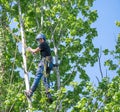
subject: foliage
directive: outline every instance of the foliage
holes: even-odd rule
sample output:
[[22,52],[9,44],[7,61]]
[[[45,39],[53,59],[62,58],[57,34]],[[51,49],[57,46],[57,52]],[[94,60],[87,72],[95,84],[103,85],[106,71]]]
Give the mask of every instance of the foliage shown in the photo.
[[[104,50],[104,54],[106,55],[110,55],[114,57],[111,59],[106,60],[105,65],[106,66],[110,67],[109,68],[109,70],[115,70],[119,76],[120,74],[120,34],[118,34],[118,36],[116,40],[115,50],[110,51],[107,49]],[[116,22],[116,23],[119,27],[119,23],[118,25],[119,22]]]
[[[104,77],[101,82],[98,83],[98,87],[93,86],[91,82],[89,77],[84,68],[89,64],[92,66],[98,61],[98,55],[99,51],[97,47],[96,49],[91,41],[97,36],[96,28],[91,27],[92,23],[96,21],[97,17],[97,10],[91,10],[94,0],[37,0],[21,0],[21,4],[22,14],[24,22],[24,26],[26,39],[26,45],[34,48],[38,46],[35,41],[35,37],[37,33],[42,32],[46,34],[47,40],[50,45],[54,59],[54,60],[58,57],[60,80],[61,84],[61,89],[56,88],[58,86],[56,72],[52,72],[50,80],[52,85],[50,90],[53,96],[54,102],[51,104],[47,103],[45,93],[45,89],[41,83],[38,88],[33,97],[32,102],[33,107],[32,111],[41,110],[45,112],[57,112],[59,107],[61,112],[67,111],[78,112],[103,112],[103,111],[107,112],[113,110],[116,112],[120,110],[119,103],[119,95],[120,97],[119,86],[120,84],[118,76],[114,77],[111,82],[108,77]],[[11,112],[26,111],[28,108],[26,98],[23,93],[24,88],[25,90],[24,78],[20,77],[23,70],[22,65],[21,45],[20,38],[19,30],[20,26],[19,21],[18,7],[17,0],[0,0],[0,8],[1,10],[0,15],[2,22],[2,29],[2,37],[5,45],[3,54],[4,58],[4,66],[2,78],[0,78],[0,110],[3,112]],[[27,52],[27,59],[28,71],[35,75],[37,64],[40,58],[39,55],[32,56]],[[119,54],[120,49],[119,44],[120,39],[118,35],[117,43],[115,47],[115,51],[109,51],[109,49],[104,50],[105,55],[112,54],[115,60],[119,60]],[[115,70],[120,75],[119,65],[118,61],[115,61],[110,59],[105,62],[105,65],[109,67],[110,70]],[[9,25],[12,23],[18,24],[14,27]],[[75,82],[75,77],[79,77],[77,82]],[[29,82],[32,83],[33,79],[32,77]],[[119,24],[118,22],[115,24]]]

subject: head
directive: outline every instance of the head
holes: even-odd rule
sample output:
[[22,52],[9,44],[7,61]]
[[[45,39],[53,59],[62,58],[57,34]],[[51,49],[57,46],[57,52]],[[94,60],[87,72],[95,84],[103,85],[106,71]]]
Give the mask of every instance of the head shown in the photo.
[[44,42],[45,40],[46,42],[46,38],[44,34],[41,33],[37,35],[36,40],[40,43]]

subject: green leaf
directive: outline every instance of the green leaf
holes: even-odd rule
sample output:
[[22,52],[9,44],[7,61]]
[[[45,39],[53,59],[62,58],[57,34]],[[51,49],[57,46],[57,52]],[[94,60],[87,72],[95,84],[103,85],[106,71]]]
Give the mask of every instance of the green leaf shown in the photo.
[[106,55],[108,55],[109,51],[110,50],[106,49],[102,52]]

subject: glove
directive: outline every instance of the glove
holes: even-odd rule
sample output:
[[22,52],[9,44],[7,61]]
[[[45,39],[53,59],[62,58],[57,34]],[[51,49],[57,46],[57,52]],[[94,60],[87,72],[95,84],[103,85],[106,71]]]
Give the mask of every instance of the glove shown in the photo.
[[31,47],[27,47],[29,48],[26,48],[26,51],[31,52]]

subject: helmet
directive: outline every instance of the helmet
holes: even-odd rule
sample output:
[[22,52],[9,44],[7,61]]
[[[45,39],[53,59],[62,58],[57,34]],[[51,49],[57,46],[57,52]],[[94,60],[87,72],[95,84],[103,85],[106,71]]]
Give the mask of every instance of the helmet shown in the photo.
[[44,39],[45,42],[46,40],[46,36],[42,33],[41,33],[37,35],[36,38],[37,42],[39,39]]

